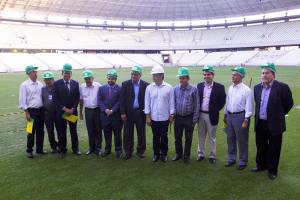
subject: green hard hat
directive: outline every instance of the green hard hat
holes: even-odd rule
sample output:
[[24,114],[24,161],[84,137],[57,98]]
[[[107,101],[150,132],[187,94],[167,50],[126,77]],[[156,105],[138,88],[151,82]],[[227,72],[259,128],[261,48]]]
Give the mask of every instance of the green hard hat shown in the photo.
[[117,78],[118,77],[117,72],[115,69],[111,69],[107,71],[107,77],[113,77]]
[[84,72],[83,70],[83,78],[89,78],[93,77],[93,72],[89,70],[85,70]]
[[131,71],[135,72],[139,72],[137,73],[142,74],[143,70],[143,68],[141,66],[137,65],[135,66],[133,66],[131,70]]
[[214,73],[215,69],[214,71],[214,66],[212,65],[205,65],[202,69],[203,72],[209,72]]
[[275,73],[276,72],[276,68],[274,63],[273,63],[267,62],[269,63],[266,63],[259,66],[263,69],[265,68],[270,70],[274,72]]
[[72,72],[72,65],[67,63],[63,65],[63,71],[66,72]]
[[43,73],[43,79],[54,79],[54,74],[52,72],[48,71],[47,71]]
[[177,76],[180,77],[189,76],[189,69],[186,67],[180,67],[178,70]]
[[26,66],[25,70],[26,74],[28,74],[32,72],[33,71],[37,70],[38,68],[38,67],[31,65],[27,66]]
[[237,66],[232,69],[231,70],[231,71],[239,73],[244,79],[246,72],[244,67],[240,66]]

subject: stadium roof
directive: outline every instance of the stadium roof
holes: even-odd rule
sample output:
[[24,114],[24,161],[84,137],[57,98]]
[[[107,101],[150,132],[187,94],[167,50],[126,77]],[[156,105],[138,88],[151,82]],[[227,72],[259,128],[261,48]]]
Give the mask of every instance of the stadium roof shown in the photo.
[[205,19],[225,18],[243,16],[267,13],[287,10],[291,9],[300,8],[300,0],[6,0],[4,1],[0,1],[0,11],[4,12],[8,11],[21,12],[26,15],[29,14],[37,14],[45,16],[52,15],[67,17],[101,18],[106,20],[151,21],[187,21]]

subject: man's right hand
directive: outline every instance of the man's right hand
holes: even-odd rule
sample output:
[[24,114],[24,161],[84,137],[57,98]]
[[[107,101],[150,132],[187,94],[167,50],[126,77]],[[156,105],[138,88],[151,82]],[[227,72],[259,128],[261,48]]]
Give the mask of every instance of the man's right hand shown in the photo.
[[127,121],[127,115],[125,114],[121,114],[121,117],[123,121]]
[[224,114],[224,119],[223,120],[226,125],[227,123],[227,116],[228,115]]
[[146,118],[146,124],[149,126],[151,126],[151,118],[152,117],[148,116]]
[[63,110],[66,114],[70,115],[73,114],[73,110],[72,109],[64,108]]
[[80,120],[83,120],[83,113],[80,113]]
[[31,121],[31,117],[28,111],[25,111],[25,117],[27,121]]

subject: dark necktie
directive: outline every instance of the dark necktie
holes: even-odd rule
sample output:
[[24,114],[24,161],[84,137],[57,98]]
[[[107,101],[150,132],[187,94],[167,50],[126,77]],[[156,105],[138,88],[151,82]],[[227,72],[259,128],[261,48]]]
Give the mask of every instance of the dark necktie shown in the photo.
[[70,85],[69,81],[66,81],[65,83],[67,88],[68,88],[69,92],[70,90]]
[[109,86],[108,96],[110,99],[112,94],[112,90],[111,86]]

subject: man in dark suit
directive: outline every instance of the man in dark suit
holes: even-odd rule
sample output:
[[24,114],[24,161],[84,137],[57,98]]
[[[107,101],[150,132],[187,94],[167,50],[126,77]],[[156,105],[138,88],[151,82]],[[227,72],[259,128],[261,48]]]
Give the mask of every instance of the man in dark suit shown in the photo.
[[209,135],[210,146],[209,161],[212,164],[216,163],[216,131],[219,120],[219,111],[224,107],[226,99],[225,87],[221,84],[213,81],[214,75],[214,67],[209,65],[202,68],[204,78],[204,82],[199,83],[197,86],[199,92],[200,106],[199,104],[200,109],[200,113],[198,125],[198,155],[197,160],[202,161],[205,157],[205,149],[206,135]]
[[144,154],[146,147],[146,140],[145,131],[146,117],[143,111],[144,109],[144,100],[146,87],[148,86],[148,83],[140,79],[142,74],[142,67],[138,66],[133,66],[131,72],[131,79],[126,81],[122,83],[120,99],[120,107],[121,117],[124,123],[124,134],[123,139],[125,155],[126,160],[130,159],[132,155],[134,143],[134,124],[136,127],[138,140],[137,149],[136,155],[140,158],[144,158]]
[[104,153],[101,156],[106,157],[111,153],[112,141],[112,134],[114,134],[115,156],[119,159],[122,154],[122,129],[123,123],[121,117],[119,106],[119,102],[121,87],[116,83],[118,75],[116,69],[110,69],[107,73],[107,84],[100,87],[97,95],[98,105],[100,109],[101,113],[101,122],[104,133],[105,140],[106,144]]
[[67,146],[67,141],[66,134],[67,124],[69,124],[72,146],[73,153],[77,155],[81,155],[78,146],[77,122],[73,123],[62,118],[64,114],[69,115],[77,115],[77,109],[80,99],[79,85],[77,81],[71,80],[72,72],[72,66],[69,64],[64,64],[62,73],[63,79],[58,80],[54,83],[54,87],[53,100],[56,108],[57,116],[57,121],[59,133],[58,132],[59,140],[59,146],[61,153],[61,158],[64,158],[67,151],[66,144]]
[[275,80],[276,69],[274,63],[268,63],[261,66],[262,70],[261,77],[262,83],[255,86],[254,90],[254,94],[256,105],[255,120],[256,142],[257,149],[256,162],[256,168],[251,169],[253,172],[257,172],[265,170],[268,170],[268,175],[271,180],[277,179],[277,174],[280,156],[282,141],[282,135],[285,130],[286,132],[285,116],[290,110],[293,106],[293,100],[291,91],[288,85],[279,81]]

